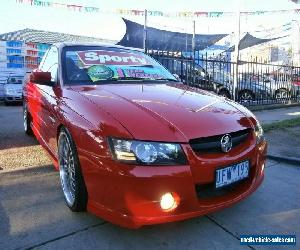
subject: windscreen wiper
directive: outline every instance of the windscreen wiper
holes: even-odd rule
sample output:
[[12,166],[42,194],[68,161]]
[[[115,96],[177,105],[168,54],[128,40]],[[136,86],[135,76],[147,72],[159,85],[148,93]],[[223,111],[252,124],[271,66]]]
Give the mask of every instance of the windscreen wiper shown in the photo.
[[132,65],[129,67],[147,67],[152,68],[155,66],[151,64],[146,64],[144,65]]
[[110,79],[105,79],[96,81],[93,83],[99,83],[104,82],[102,83],[113,82],[130,80],[143,81],[166,81],[179,82],[178,80],[170,78],[155,78],[157,79],[151,78],[147,78],[133,77],[125,76],[123,77],[114,78]]
[[177,79],[169,78],[158,78],[154,80],[161,81],[166,81],[179,82]]

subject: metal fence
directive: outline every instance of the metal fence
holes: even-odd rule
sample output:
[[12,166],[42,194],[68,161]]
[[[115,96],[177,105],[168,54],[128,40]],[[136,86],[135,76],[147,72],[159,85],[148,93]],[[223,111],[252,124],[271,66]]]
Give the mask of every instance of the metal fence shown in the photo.
[[[260,61],[256,58],[250,61],[239,61],[237,66],[235,62],[222,58],[217,59],[197,54],[192,56],[187,56],[180,52],[174,52],[148,51],[148,54],[157,60],[174,74],[176,74],[185,84],[210,91],[213,91],[218,94],[235,100],[246,106],[251,105],[258,105],[282,103],[293,103],[300,102],[300,67],[295,67],[291,65],[276,65]],[[234,84],[234,78],[236,78],[236,83]]]

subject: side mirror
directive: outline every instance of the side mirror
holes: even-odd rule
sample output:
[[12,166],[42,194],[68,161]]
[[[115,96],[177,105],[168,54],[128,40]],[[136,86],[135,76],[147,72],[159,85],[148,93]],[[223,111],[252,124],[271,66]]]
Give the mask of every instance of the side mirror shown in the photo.
[[173,74],[173,75],[178,81],[182,81],[181,80],[178,74]]
[[32,72],[30,75],[30,82],[32,82],[38,84],[49,86],[53,86],[54,85],[52,81],[51,80],[51,73],[49,72]]

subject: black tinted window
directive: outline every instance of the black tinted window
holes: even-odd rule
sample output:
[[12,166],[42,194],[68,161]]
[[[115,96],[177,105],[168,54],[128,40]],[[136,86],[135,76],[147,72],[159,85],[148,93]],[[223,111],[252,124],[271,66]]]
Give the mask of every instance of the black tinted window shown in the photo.
[[159,80],[176,81],[173,75],[152,58],[139,51],[113,47],[112,48],[108,47],[88,46],[69,47],[64,51],[63,56],[64,63],[63,66],[63,72],[65,80],[65,84],[97,84],[109,82],[118,83],[122,81],[155,81]]
[[51,80],[53,81],[57,81],[58,62],[58,49],[54,46],[52,46],[49,50],[47,54],[40,67],[40,70],[44,72],[50,72],[51,74]]

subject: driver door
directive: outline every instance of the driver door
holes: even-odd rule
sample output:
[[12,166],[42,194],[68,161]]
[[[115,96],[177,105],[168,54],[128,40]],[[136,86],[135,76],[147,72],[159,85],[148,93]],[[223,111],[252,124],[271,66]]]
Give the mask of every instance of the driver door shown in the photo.
[[56,129],[58,125],[57,113],[60,93],[61,93],[61,89],[59,84],[58,69],[59,54],[57,46],[52,46],[49,50],[45,59],[40,67],[40,71],[45,72],[51,72],[51,78],[52,86],[43,85],[37,84],[37,91],[40,98],[38,100],[40,109],[39,118],[41,126],[40,127],[40,135],[46,147],[51,151],[54,156],[56,156]]

